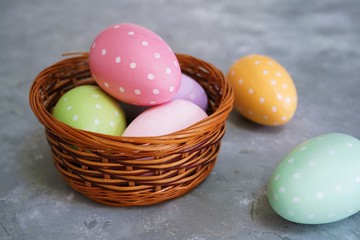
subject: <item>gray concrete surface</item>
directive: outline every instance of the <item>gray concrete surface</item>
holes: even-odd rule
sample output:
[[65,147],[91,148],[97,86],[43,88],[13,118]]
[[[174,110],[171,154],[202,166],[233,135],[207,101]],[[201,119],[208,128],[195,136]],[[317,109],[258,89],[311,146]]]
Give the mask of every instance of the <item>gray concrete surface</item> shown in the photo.
[[[329,239],[360,239],[360,213],[335,223],[314,226],[295,224],[282,219],[272,211],[264,195],[268,180],[275,166],[288,151],[300,142],[317,135],[330,132],[341,132],[360,138],[360,2],[356,0],[301,1],[263,0],[256,1],[234,0],[213,1],[197,0],[169,1],[163,0],[107,1],[1,0],[0,5],[0,179],[0,239],[151,239],[264,239],[268,240]],[[131,22],[145,26],[162,36],[176,52],[187,53],[212,63],[225,72],[236,59],[249,53],[259,53],[271,56],[284,65],[293,77],[298,91],[299,105],[294,119],[284,127],[272,128],[258,126],[243,119],[233,112],[227,123],[228,130],[223,140],[222,148],[216,167],[207,179],[193,191],[183,197],[150,207],[113,208],[97,204],[85,198],[68,187],[54,168],[49,148],[45,140],[43,129],[31,111],[28,102],[28,91],[34,77],[45,67],[61,59],[64,52],[87,51],[93,39],[98,32],[109,25],[121,22]]]

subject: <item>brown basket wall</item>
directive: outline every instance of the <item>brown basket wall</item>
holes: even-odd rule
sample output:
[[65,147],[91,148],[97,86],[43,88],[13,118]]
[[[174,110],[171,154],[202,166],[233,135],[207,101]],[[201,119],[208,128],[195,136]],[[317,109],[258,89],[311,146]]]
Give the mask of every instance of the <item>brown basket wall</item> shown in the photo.
[[73,128],[57,120],[51,115],[52,109],[60,97],[67,91],[77,86],[88,84],[96,84],[89,71],[88,53],[78,53],[78,55],[65,59],[45,69],[36,77],[30,90],[29,98],[31,107],[38,120],[44,125],[47,139],[51,148],[56,167],[71,187],[94,201],[107,205],[116,206],[150,205],[180,196],[192,189],[205,179],[213,168],[220,149],[220,141],[225,132],[225,122],[232,108],[233,92],[223,75],[217,68],[206,62],[188,55],[177,54],[182,71],[197,81],[204,87],[209,99],[208,110],[209,117],[183,130],[167,135],[156,137],[118,137],[89,132]]

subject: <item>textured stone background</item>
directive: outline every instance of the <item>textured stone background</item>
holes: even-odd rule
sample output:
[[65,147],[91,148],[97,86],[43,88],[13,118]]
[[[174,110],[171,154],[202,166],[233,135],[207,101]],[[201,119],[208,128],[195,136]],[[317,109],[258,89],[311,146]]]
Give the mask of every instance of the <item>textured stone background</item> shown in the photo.
[[[339,222],[324,225],[310,226],[291,223],[277,216],[271,209],[264,195],[267,183],[273,170],[282,157],[296,145],[311,137],[328,132],[341,132],[360,138],[360,78],[360,3],[356,0],[301,1],[265,0],[254,1],[236,0],[211,1],[197,0],[168,1],[164,0],[106,1],[5,0],[0,2],[0,138],[0,239],[186,239],[191,240],[214,239],[346,239],[351,240],[360,239],[360,217],[359,213]],[[243,119],[233,111],[227,123],[228,130],[223,140],[222,148],[216,167],[207,179],[193,191],[183,197],[150,207],[130,208],[113,208],[99,205],[83,197],[69,188],[54,168],[50,151],[44,137],[43,128],[31,112],[28,102],[28,92],[33,79],[45,67],[61,59],[64,52],[87,51],[98,32],[109,25],[122,22],[132,22],[148,27],[164,38],[175,52],[187,53],[212,63],[225,73],[233,62],[240,57],[252,53],[259,53],[268,55],[282,63],[293,77],[298,91],[299,106],[294,119],[284,127],[270,128],[258,126]]]

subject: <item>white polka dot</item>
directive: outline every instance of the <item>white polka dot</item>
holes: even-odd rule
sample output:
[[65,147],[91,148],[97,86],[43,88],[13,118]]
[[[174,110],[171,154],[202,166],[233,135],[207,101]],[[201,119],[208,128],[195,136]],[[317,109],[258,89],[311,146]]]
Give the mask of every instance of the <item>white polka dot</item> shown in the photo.
[[102,55],[106,55],[106,51],[107,53],[106,49],[102,49],[101,53]]
[[286,192],[285,191],[285,186],[284,188],[283,186],[279,188],[279,192],[282,193]]
[[278,173],[275,177],[275,181],[278,181],[280,179],[280,175]]
[[72,106],[70,105],[65,109],[68,111],[72,109]]
[[119,112],[118,111],[114,111],[114,114],[117,118],[119,116]]
[[160,58],[160,54],[159,53],[155,53],[154,56],[157,60],[158,59]]
[[299,197],[295,196],[296,197],[292,197],[294,198],[292,199],[294,203],[300,203],[301,201],[301,199]]
[[239,79],[238,82],[239,85],[242,85],[243,83],[243,79]]
[[153,94],[157,95],[158,93],[159,95],[159,90],[158,89],[154,89],[153,92]]
[[191,94],[190,93],[189,98],[192,100],[196,99],[196,95],[195,94]]
[[154,105],[152,104],[156,104],[156,101],[150,101],[149,104]]
[[130,64],[130,68],[133,69],[137,68],[136,67],[136,63],[132,62]]
[[263,74],[266,75],[270,72],[269,71],[265,69],[264,71],[263,69]]
[[324,193],[322,192],[318,192],[316,195],[317,198],[319,199],[323,199],[324,197]]
[[128,34],[129,36],[133,36],[135,33],[133,31],[129,31]]
[[109,123],[111,127],[115,127],[115,124],[113,120],[112,119]]
[[92,45],[92,48],[95,48],[96,44],[96,43],[95,41]]
[[336,151],[334,150],[329,150],[328,154],[331,156],[334,156],[336,153]]
[[279,77],[283,75],[279,72],[276,72],[276,75]]
[[286,103],[290,103],[291,102],[291,98],[289,97],[288,97],[285,99]]
[[293,174],[293,178],[296,179],[300,179],[301,178],[301,174],[297,172]]
[[271,85],[276,85],[277,81],[276,83],[276,80],[272,80],[270,81]]
[[258,59],[256,62],[255,60],[255,64],[258,65],[261,63]]
[[269,65],[273,65],[273,62],[269,61],[268,63]]
[[174,60],[173,64],[174,62],[174,66],[178,67],[178,62]]
[[148,46],[148,42],[147,41],[143,41],[142,44],[144,46]]
[[122,87],[119,87],[119,91],[122,93],[126,92],[124,91],[126,90]]
[[350,213],[355,213],[355,209],[352,208],[348,210],[349,213],[352,214]]
[[354,144],[350,143],[345,144],[348,146],[346,147],[352,148],[354,146],[352,145]]
[[68,99],[66,96],[63,100],[63,102],[66,102]]
[[95,119],[94,121],[95,125],[99,125],[100,124],[100,120],[99,119]]
[[287,87],[287,84],[282,84],[282,88],[285,89],[287,89],[288,85]]
[[97,104],[94,106],[98,109],[101,109],[103,107],[99,104]]
[[282,116],[281,119],[282,121],[286,121],[287,119],[287,117],[286,116]]
[[76,121],[80,118],[79,117],[78,115],[74,115],[72,119],[74,120],[72,121]]
[[110,85],[106,82],[104,82],[104,86],[108,88],[109,86]]
[[272,107],[272,112],[277,112],[277,107],[275,106]]
[[339,184],[335,186],[335,190],[338,192],[342,191],[343,188],[342,185]]
[[170,87],[169,88],[169,92],[172,92],[176,89],[172,86]]
[[113,28],[116,29],[121,27],[119,25],[115,25]]
[[356,184],[357,183],[360,183],[360,176],[357,176],[355,179]]
[[147,78],[150,80],[152,80],[156,77],[151,73],[150,72],[147,76]]
[[97,94],[93,94],[93,96],[92,94],[93,98],[98,98],[100,96]]
[[134,91],[136,95],[141,95],[141,91],[139,89],[135,89],[135,91]]
[[303,151],[307,149],[307,148],[308,147],[304,146],[300,148],[300,151]]
[[265,102],[265,98],[264,97],[260,97],[259,101],[260,103],[264,103]]
[[317,162],[315,161],[311,161],[310,160],[309,165],[313,167],[317,166]]
[[118,63],[122,62],[121,61],[121,56],[120,58],[119,56],[115,58],[115,62]]
[[288,161],[289,164],[290,162],[290,164],[294,162],[295,159],[294,158],[290,158]]
[[171,74],[172,70],[171,72],[171,68],[167,67],[169,68],[166,68],[166,72],[167,74]]
[[288,215],[293,216],[294,214],[294,212],[290,210],[287,210]]
[[253,94],[254,92],[255,91],[251,88],[249,88],[248,91],[249,94]]
[[315,215],[314,214],[310,214],[307,216],[310,220],[311,219],[315,218]]

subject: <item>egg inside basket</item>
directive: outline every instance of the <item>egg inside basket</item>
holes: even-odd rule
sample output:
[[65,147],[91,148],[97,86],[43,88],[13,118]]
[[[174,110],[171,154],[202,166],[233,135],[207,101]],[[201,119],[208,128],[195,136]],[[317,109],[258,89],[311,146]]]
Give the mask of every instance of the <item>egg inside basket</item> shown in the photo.
[[114,206],[126,206],[149,205],[165,201],[183,195],[203,181],[209,174],[213,168],[220,150],[221,140],[225,132],[225,122],[232,108],[233,98],[233,92],[220,70],[211,64],[191,56],[182,54],[176,54],[181,67],[182,72],[196,80],[205,90],[209,99],[207,112],[209,116],[201,121],[187,128],[171,134],[154,137],[129,137],[113,136],[80,130],[69,126],[55,119],[51,114],[53,108],[60,97],[69,90],[77,86],[92,84],[96,84],[90,73],[87,53],[77,53],[44,69],[35,79],[31,87],[29,97],[30,105],[36,117],[45,128],[46,138],[51,149],[55,165],[58,170],[72,188],[89,198],[99,203]]

